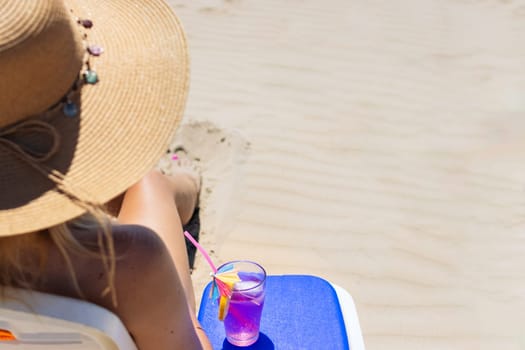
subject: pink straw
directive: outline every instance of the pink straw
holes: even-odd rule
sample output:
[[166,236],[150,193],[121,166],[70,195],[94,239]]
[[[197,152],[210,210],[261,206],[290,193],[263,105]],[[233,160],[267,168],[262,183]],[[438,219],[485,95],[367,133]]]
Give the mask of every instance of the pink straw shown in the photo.
[[189,232],[185,231],[184,230],[184,234],[189,241],[195,246],[204,257],[205,258],[212,269],[214,273],[217,273],[217,269],[215,265],[213,263],[209,255],[203,247],[193,238]]

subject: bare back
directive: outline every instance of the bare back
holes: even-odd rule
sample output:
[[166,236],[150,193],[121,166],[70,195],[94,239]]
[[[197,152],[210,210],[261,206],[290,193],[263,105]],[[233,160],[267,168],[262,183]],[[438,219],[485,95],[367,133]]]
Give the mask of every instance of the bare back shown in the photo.
[[[87,256],[71,255],[78,284],[86,300],[102,306],[115,313],[123,322],[141,350],[166,349],[202,349],[194,325],[195,317],[188,305],[184,289],[170,255],[162,239],[153,231],[143,226],[135,225],[118,225],[113,227],[113,234],[117,258],[115,283],[118,305],[113,305],[110,295],[102,293],[108,287],[106,270],[100,259]],[[49,253],[45,271],[41,274],[42,280],[37,289],[41,291],[76,298],[80,298],[65,267],[65,261],[58,249],[50,239],[47,248]],[[91,246],[96,244],[97,233],[89,231],[73,232],[76,238],[83,243]]]

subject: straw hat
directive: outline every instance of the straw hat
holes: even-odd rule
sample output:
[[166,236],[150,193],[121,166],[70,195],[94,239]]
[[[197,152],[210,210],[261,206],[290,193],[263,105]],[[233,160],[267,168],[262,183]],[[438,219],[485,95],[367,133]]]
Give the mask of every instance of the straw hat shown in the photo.
[[83,202],[105,203],[139,180],[153,166],[167,149],[170,139],[181,119],[188,89],[188,62],[186,42],[181,24],[166,3],[160,0],[0,0],[0,161],[0,236],[14,235],[46,228],[81,215],[87,210]]

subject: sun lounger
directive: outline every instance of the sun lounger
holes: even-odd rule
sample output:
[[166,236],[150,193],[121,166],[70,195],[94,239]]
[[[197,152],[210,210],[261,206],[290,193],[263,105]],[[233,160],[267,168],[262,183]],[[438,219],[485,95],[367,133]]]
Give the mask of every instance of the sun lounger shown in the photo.
[[[340,287],[314,276],[285,275],[285,276],[268,276],[266,298],[261,325],[261,336],[258,342],[245,349],[294,349],[342,349],[361,350],[365,349],[356,310],[352,298],[349,293]],[[94,304],[76,299],[19,289],[7,288],[4,298],[0,298],[0,348],[18,350],[68,349],[75,350],[137,350],[136,346],[119,318],[109,311]],[[217,304],[208,298],[210,285],[208,285],[203,293],[199,314],[199,319],[210,338],[214,349],[233,349],[225,339],[223,324],[217,320]]]

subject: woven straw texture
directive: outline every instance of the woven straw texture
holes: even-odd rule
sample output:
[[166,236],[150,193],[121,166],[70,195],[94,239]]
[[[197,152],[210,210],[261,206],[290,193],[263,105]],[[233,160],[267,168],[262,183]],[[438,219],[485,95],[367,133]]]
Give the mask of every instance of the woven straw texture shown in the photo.
[[[67,15],[92,19],[94,27],[86,31],[88,43],[102,46],[105,52],[91,61],[101,80],[96,85],[83,85],[76,99],[81,113],[75,118],[67,118],[58,107],[55,112],[37,117],[52,124],[60,134],[60,150],[41,166],[59,171],[63,174],[66,188],[79,198],[100,203],[106,202],[140,179],[158,160],[165,151],[172,136],[181,119],[187,94],[189,65],[185,37],[180,23],[169,7],[162,1],[87,0],[67,3]],[[57,190],[56,185],[15,154],[0,147],[0,235],[11,235],[43,229],[81,215],[86,210]],[[0,41],[8,44],[0,45],[0,71],[3,56],[11,54],[41,28],[48,19],[49,7],[62,6],[60,1],[12,1],[0,1]],[[32,7],[30,15],[13,20],[13,13],[21,13],[24,8]],[[34,84],[45,90],[47,81],[35,80]],[[58,69],[45,74],[58,77],[63,73]],[[0,84],[0,95],[10,87]],[[29,142],[39,143],[38,136]],[[32,61],[31,65],[38,66],[39,62]],[[8,108],[0,104],[0,110]]]

